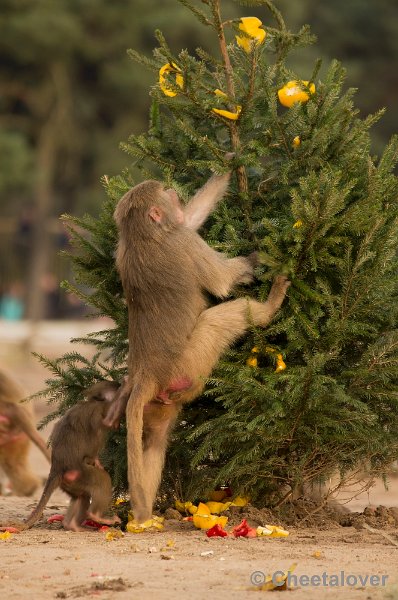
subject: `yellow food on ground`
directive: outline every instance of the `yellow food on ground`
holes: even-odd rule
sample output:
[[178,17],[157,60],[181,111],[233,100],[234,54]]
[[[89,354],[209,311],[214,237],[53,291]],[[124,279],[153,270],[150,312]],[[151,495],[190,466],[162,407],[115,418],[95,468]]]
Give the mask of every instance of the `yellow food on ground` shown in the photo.
[[259,526],[257,527],[256,532],[258,537],[264,537],[281,538],[288,537],[289,532],[285,530],[281,527],[272,525],[266,525],[265,527]]
[[256,586],[256,589],[260,591],[271,591],[276,590],[280,591],[289,589],[288,584],[288,579],[289,575],[296,569],[297,563],[294,563],[288,570],[277,575],[274,572],[274,575],[267,575],[264,584],[260,586]]
[[130,533],[140,533],[150,528],[161,530],[164,528],[164,517],[153,516],[152,518],[144,522],[138,523],[132,516],[129,512],[128,521],[126,526],[126,530]]
[[249,503],[250,499],[249,497],[242,497],[238,496],[232,501],[231,505],[234,506],[238,506],[243,507],[247,505]]
[[124,537],[124,533],[119,529],[113,528],[107,531],[105,535],[105,540],[108,541],[112,541],[116,539],[120,539],[120,538]]
[[195,514],[196,510],[197,512],[197,507],[191,502],[183,502],[175,500],[175,507],[179,512],[184,513],[188,512],[191,514]]
[[127,496],[119,496],[114,502],[114,506],[119,506],[121,504],[125,503],[129,501],[129,497]]
[[219,517],[210,513],[209,507],[205,504],[199,503],[197,511],[193,517],[193,522],[194,526],[200,529],[209,529],[217,524],[224,528],[228,521],[228,517]]
[[231,504],[231,502],[222,503],[222,502],[221,502],[210,501],[206,502],[206,505],[209,509],[211,514],[219,514],[224,511],[228,509]]

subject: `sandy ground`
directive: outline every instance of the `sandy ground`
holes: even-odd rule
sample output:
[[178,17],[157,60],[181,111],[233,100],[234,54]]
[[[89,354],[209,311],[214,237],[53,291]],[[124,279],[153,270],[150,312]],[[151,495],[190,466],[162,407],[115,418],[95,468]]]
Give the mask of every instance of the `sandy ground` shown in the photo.
[[[398,547],[378,533],[336,525],[330,530],[291,529],[287,539],[207,538],[204,532],[193,529],[192,524],[166,520],[165,531],[140,534],[128,534],[114,541],[106,541],[104,532],[90,531],[79,533],[65,532],[59,523],[48,524],[44,518],[36,528],[22,534],[16,534],[7,540],[0,540],[0,598],[25,599],[75,598],[93,596],[108,600],[156,599],[165,600],[177,598],[200,600],[212,597],[222,600],[251,598],[253,590],[266,595],[258,587],[265,575],[289,568],[293,563],[297,563],[292,586],[295,599],[336,597],[343,600],[398,599]],[[0,366],[13,373],[31,394],[43,388],[48,372],[24,351],[26,330],[22,325],[17,331],[0,323]],[[94,330],[92,322],[85,325],[73,323],[47,326],[35,332],[32,349],[50,356],[58,356],[71,348],[68,337]],[[398,506],[398,478],[391,477],[388,492],[380,482],[348,504],[351,510],[362,510],[369,505]],[[0,521],[25,518],[40,494],[40,489],[33,498],[0,497]],[[45,517],[64,512],[69,500],[62,492],[55,492],[45,512]],[[49,467],[40,453],[32,447],[31,463],[35,471],[45,479]],[[49,410],[46,404],[38,402],[35,407],[38,420]],[[398,528],[382,529],[398,543]],[[50,431],[48,427],[42,434],[47,437]]]

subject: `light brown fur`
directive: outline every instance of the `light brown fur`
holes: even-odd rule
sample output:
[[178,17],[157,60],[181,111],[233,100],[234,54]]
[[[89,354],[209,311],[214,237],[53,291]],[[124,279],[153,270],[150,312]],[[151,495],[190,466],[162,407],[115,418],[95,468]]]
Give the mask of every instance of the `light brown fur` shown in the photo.
[[50,461],[50,452],[45,442],[37,431],[33,422],[33,411],[30,405],[20,403],[26,394],[18,384],[8,375],[0,370],[0,469],[10,481],[12,493],[18,496],[31,496],[40,484],[40,480],[32,471],[29,465],[28,458],[31,441],[35,443],[45,456]]
[[[124,401],[130,396],[126,407],[129,486],[135,518],[140,522],[150,518],[162,471],[168,436],[183,403],[191,401],[199,395],[207,378],[223,352],[252,325],[266,326],[279,308],[284,298],[289,283],[283,275],[276,278],[266,303],[260,303],[254,300],[238,299],[207,308],[206,291],[220,298],[226,298],[236,284],[251,282],[253,275],[252,261],[244,257],[231,258],[210,248],[195,230],[199,227],[224,193],[228,185],[229,175],[215,176],[197,193],[184,210],[183,223],[178,219],[182,209],[175,204],[173,194],[166,192],[158,182],[146,181],[134,187],[119,201],[114,214],[119,231],[119,241],[116,262],[121,277],[129,311],[129,354],[128,365],[129,379],[120,390]],[[172,395],[171,403],[163,403],[155,398],[174,381],[186,377],[193,384],[186,390]],[[106,419],[109,425],[118,422],[118,400]],[[119,401],[119,409],[124,410],[123,402]]]

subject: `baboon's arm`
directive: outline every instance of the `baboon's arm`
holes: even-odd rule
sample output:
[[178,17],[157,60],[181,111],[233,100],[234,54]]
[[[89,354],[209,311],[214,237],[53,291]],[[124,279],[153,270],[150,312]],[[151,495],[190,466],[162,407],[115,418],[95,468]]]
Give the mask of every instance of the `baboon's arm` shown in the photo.
[[213,175],[202,188],[199,189],[184,209],[185,221],[185,226],[196,231],[206,220],[209,215],[215,208],[217,204],[222,198],[227,190],[230,178],[230,173],[220,175]]
[[196,236],[192,242],[190,248],[190,252],[194,262],[197,277],[200,286],[212,294],[218,297],[224,297],[228,296],[234,286],[239,283],[250,283],[253,278],[253,264],[248,258],[240,256],[240,257],[229,258],[225,255],[212,249],[200,236]]

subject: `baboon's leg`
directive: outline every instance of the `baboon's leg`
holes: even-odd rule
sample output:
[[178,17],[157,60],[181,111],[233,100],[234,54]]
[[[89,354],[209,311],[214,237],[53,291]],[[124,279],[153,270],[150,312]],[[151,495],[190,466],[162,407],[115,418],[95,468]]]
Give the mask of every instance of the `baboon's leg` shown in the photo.
[[21,434],[19,439],[3,445],[1,449],[1,466],[9,480],[11,485],[12,493],[18,496],[31,496],[40,484],[40,480],[31,470],[28,463],[28,458],[30,443],[25,434]]
[[67,511],[63,521],[63,527],[68,530],[77,532],[78,531],[88,531],[81,526],[84,521],[87,517],[87,512],[90,505],[90,498],[87,494],[76,497],[71,498],[70,504]]
[[155,382],[148,380],[143,373],[140,379],[137,375],[137,380],[132,383],[132,391],[126,409],[127,439],[128,474],[129,488],[134,517],[140,523],[150,519],[152,515],[152,498],[149,498],[146,491],[148,475],[147,469],[144,465],[143,444],[144,407],[154,399],[159,390]]
[[160,482],[167,448],[168,436],[175,422],[179,409],[175,404],[164,404],[155,400],[146,405],[144,412],[144,449],[143,458],[145,473],[145,491],[148,503],[152,508]]
[[279,275],[275,280],[267,300],[263,303],[250,299],[240,299],[220,304],[204,311],[199,317],[194,330],[188,342],[178,370],[194,381],[193,387],[177,397],[182,401],[188,402],[197,396],[204,384],[204,380],[209,376],[220,357],[231,345],[235,341],[244,334],[251,325],[264,327],[269,324],[283,302],[289,283],[285,277]]
[[87,517],[99,523],[107,525],[112,525],[116,523],[120,523],[120,519],[116,516],[106,517],[105,513],[109,510],[112,499],[112,485],[110,476],[103,468],[91,467],[88,466],[83,476],[88,478],[88,486],[91,492],[91,504],[90,508],[87,512]]

